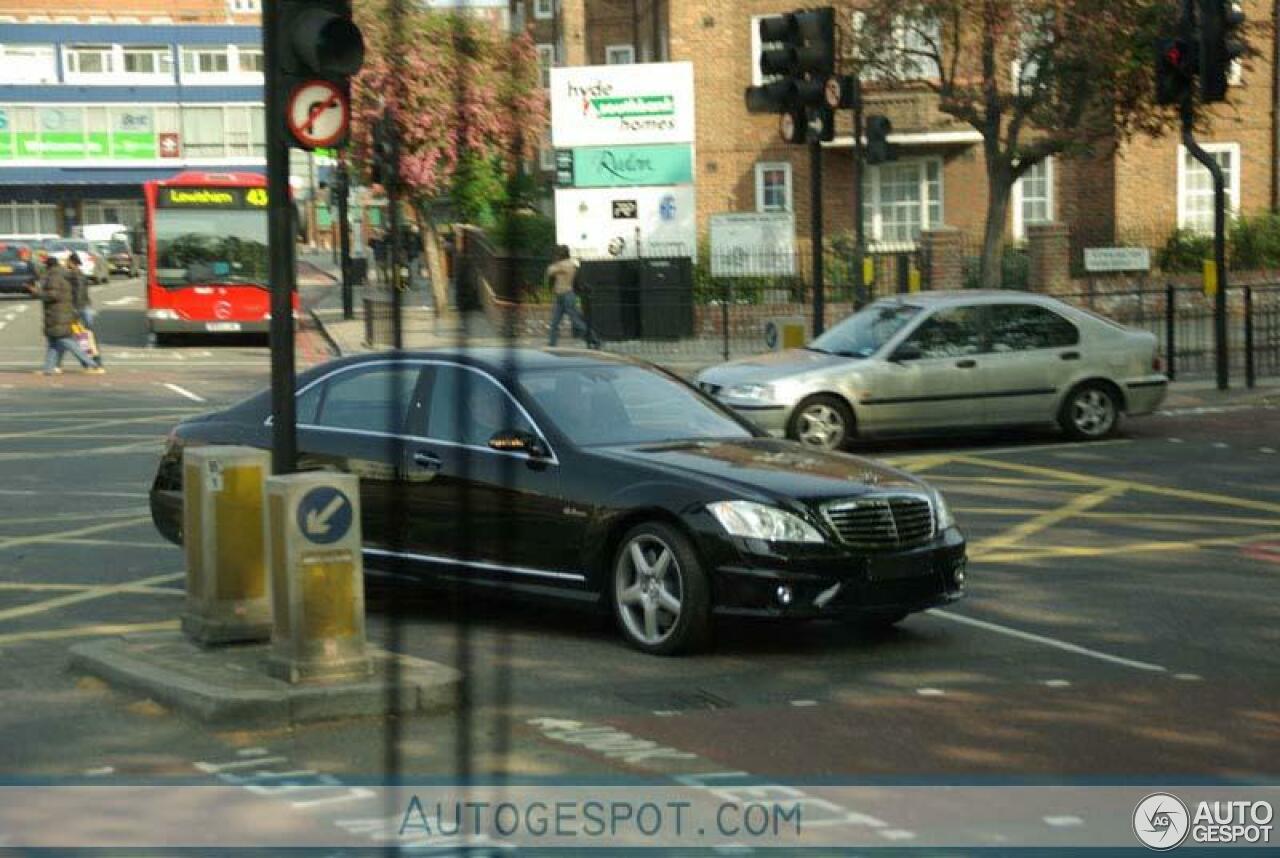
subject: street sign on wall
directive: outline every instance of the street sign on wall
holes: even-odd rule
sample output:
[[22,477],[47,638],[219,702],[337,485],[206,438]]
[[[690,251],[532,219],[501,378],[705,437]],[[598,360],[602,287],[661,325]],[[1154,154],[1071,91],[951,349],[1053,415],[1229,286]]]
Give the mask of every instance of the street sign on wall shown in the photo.
[[791,276],[795,274],[794,218],[792,212],[772,213],[737,213],[712,215],[710,220],[711,262],[712,275],[718,277],[770,276]]
[[591,146],[621,146],[694,142],[695,129],[693,67],[691,63],[682,62],[551,68],[552,143],[557,149]]
[[679,185],[693,183],[692,147],[687,144],[592,147],[582,147],[572,150],[571,186],[582,188],[605,187]]
[[1102,247],[1084,249],[1085,270],[1091,273],[1137,271],[1149,271],[1151,267],[1150,249],[1137,247]]
[[613,257],[628,258],[660,256],[696,257],[697,232],[694,188],[688,186],[678,187],[642,187],[611,189],[558,189],[555,198],[557,242],[569,246],[577,256],[587,258]]

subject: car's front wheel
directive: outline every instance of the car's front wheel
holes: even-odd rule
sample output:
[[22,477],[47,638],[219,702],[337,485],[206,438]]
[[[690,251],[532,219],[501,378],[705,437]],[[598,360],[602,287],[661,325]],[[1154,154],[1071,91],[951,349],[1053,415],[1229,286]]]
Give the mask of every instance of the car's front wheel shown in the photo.
[[1072,438],[1078,440],[1099,440],[1111,436],[1119,428],[1121,409],[1119,397],[1110,385],[1096,382],[1087,382],[1078,386],[1069,393],[1063,404],[1058,421],[1062,429]]
[[803,400],[794,411],[788,425],[787,436],[807,446],[828,450],[839,450],[853,437],[854,417],[848,405],[837,396],[822,394]]
[[623,538],[614,559],[612,601],[618,625],[629,643],[639,650],[656,655],[672,655],[693,650],[705,645],[711,633],[710,592],[706,574],[689,540],[673,526],[659,522],[650,522],[633,527]]

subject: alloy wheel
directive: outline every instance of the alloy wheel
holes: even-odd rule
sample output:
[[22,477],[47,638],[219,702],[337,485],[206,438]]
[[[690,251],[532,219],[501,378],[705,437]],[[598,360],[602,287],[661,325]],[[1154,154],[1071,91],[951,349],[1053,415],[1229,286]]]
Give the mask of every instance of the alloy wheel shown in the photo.
[[1089,437],[1100,437],[1110,431],[1116,419],[1116,407],[1112,397],[1099,388],[1090,387],[1080,392],[1074,399],[1071,409],[1071,421],[1080,434]]
[[826,403],[818,402],[805,407],[799,414],[796,426],[796,433],[799,440],[806,445],[826,449],[833,449],[839,445],[845,437],[846,427],[843,417],[836,409]]
[[642,643],[650,646],[663,643],[673,634],[680,618],[685,592],[683,574],[674,552],[663,540],[651,534],[641,534],[632,539],[619,557],[615,573],[615,592],[619,613],[628,633]]

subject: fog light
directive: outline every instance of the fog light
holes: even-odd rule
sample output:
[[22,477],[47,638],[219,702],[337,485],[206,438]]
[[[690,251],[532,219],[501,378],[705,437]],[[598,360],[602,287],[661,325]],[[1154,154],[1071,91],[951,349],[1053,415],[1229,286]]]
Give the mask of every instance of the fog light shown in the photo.
[[779,585],[776,590],[776,597],[780,604],[784,606],[790,605],[793,599],[792,589],[786,585]]
[[966,575],[965,568],[962,566],[956,569],[954,573],[954,580],[957,588],[962,589],[964,588],[966,580]]

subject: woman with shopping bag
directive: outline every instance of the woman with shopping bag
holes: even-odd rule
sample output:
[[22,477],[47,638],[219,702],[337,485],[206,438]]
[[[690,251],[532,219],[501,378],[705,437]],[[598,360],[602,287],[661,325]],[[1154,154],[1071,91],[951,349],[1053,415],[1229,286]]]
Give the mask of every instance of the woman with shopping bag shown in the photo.
[[73,326],[76,322],[73,289],[65,271],[54,256],[49,256],[46,261],[46,268],[39,287],[32,287],[32,291],[41,299],[43,306],[43,330],[47,343],[46,357],[43,369],[39,371],[46,375],[54,375],[62,372],[59,366],[65,353],[70,352],[90,374],[101,374],[106,372],[83,352],[73,335]]
[[73,251],[67,257],[67,275],[72,287],[73,303],[77,316],[77,322],[73,324],[73,335],[82,351],[93,359],[99,368],[103,368],[103,359],[96,336],[96,323],[97,314],[91,304],[88,279],[83,272],[81,259],[77,253]]

